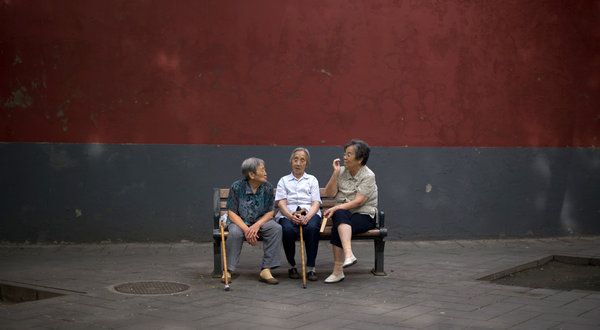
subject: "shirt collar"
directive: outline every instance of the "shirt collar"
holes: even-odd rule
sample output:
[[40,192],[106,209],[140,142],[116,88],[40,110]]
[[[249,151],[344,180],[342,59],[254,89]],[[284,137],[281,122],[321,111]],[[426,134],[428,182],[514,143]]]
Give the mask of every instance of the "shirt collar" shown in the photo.
[[305,171],[300,179],[296,179],[296,178],[293,173],[294,172],[290,173],[289,177],[289,181],[295,180],[300,181],[306,179],[308,179],[308,176],[306,172]]
[[[245,190],[246,194],[255,194],[252,190],[252,186],[251,188],[249,181],[250,180],[244,179],[245,183]],[[258,194],[261,189],[262,189],[263,185],[262,183],[257,189],[256,194]]]
[[346,168],[345,172],[347,172],[349,178],[354,179],[361,176],[362,172],[366,169],[363,169],[367,166],[366,165],[362,165],[357,172],[355,176],[352,176],[348,170]]

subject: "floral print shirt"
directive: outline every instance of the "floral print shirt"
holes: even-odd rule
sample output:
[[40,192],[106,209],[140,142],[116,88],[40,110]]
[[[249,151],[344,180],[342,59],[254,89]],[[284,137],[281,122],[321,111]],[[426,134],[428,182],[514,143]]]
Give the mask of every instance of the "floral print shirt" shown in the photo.
[[236,181],[231,185],[227,202],[227,209],[235,213],[241,217],[246,225],[250,225],[257,221],[265,214],[270,211],[274,210],[274,202],[275,196],[273,187],[268,181],[259,186],[255,194],[252,189],[247,179],[242,179],[237,181]]

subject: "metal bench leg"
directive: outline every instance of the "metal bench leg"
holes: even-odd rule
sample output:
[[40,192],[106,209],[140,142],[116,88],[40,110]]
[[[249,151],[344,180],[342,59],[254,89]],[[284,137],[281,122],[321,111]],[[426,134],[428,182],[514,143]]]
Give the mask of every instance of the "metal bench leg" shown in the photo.
[[214,278],[220,278],[222,274],[222,258],[221,251],[220,240],[214,240],[213,242],[214,264],[214,268],[211,276]]
[[384,270],[384,254],[385,242],[384,240],[380,238],[381,239],[375,239],[374,241],[375,259],[375,267],[371,270],[372,274],[376,275],[377,276],[387,276],[387,275]]

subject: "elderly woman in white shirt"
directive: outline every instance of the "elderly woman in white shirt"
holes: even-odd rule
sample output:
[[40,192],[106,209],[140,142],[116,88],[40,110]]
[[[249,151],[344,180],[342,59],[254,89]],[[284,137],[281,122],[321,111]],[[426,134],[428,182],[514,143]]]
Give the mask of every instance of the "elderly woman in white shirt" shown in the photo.
[[[308,280],[317,281],[315,262],[318,251],[321,217],[320,207],[321,203],[319,184],[316,177],[305,172],[310,162],[310,152],[305,148],[300,147],[293,150],[290,159],[292,173],[280,179],[277,186],[275,200],[279,210],[276,216],[282,228],[282,241],[287,260],[290,265],[288,276],[293,279],[300,279],[295,260],[295,243],[299,235],[299,226],[303,225],[303,237],[305,242],[307,258],[306,264]],[[299,210],[303,210],[304,215],[300,214]]]

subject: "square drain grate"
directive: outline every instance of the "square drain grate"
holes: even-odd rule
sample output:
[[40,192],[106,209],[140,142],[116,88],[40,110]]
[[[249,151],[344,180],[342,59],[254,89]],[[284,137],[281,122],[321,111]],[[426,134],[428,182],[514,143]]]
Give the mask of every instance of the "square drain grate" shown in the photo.
[[600,291],[600,259],[557,255],[553,255],[547,257],[514,267],[478,279],[504,285],[565,290],[572,290],[576,289],[581,290]]
[[47,290],[43,290],[29,285],[23,284],[18,285],[14,284],[0,283],[0,303],[6,305],[14,304],[51,298],[57,297],[65,295],[60,293]]

